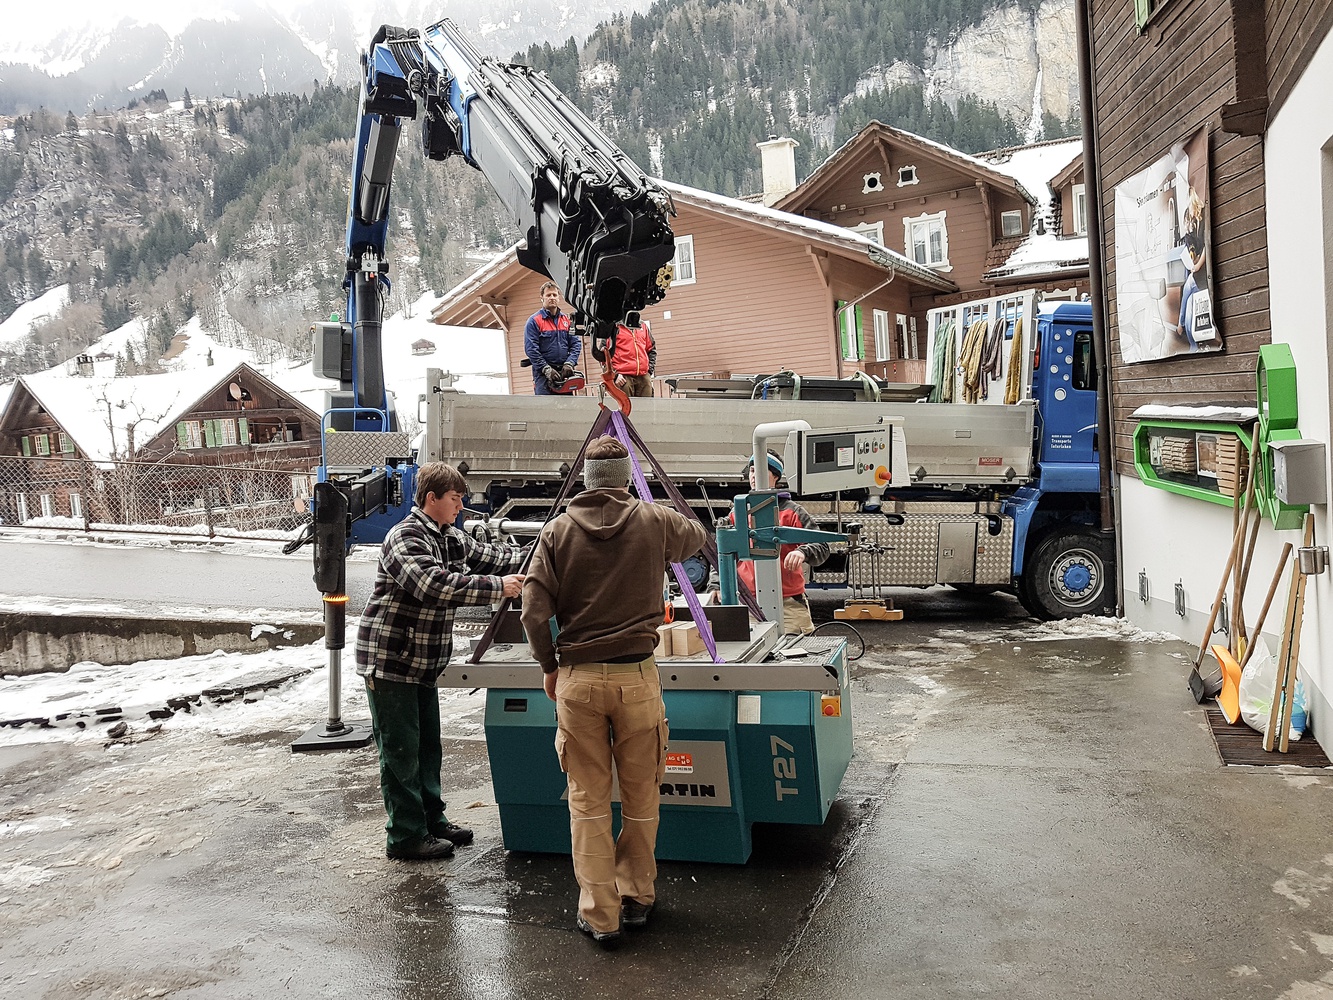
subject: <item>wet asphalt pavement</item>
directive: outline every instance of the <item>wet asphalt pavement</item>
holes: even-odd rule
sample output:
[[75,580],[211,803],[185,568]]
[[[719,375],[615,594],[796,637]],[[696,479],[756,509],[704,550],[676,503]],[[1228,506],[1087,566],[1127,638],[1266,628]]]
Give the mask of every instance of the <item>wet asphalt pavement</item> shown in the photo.
[[[445,777],[453,818],[477,829],[477,843],[443,864],[386,861],[373,749],[293,757],[287,731],[232,737],[170,732],[125,745],[51,743],[0,748],[0,989],[5,998],[255,997],[388,998],[742,997],[1271,998],[1333,998],[1333,779],[1321,771],[1221,767],[1201,712],[1184,689],[1190,650],[1184,643],[1100,637],[1035,640],[1037,627],[1008,595],[972,599],[934,590],[901,596],[906,621],[865,626],[870,649],[854,668],[856,750],[839,798],[823,828],[756,826],[753,857],[745,867],[662,862],[657,912],[617,953],[603,952],[573,929],[576,889],[568,858],[505,852],[476,715],[447,725]],[[830,616],[832,604],[816,599],[816,618]]]

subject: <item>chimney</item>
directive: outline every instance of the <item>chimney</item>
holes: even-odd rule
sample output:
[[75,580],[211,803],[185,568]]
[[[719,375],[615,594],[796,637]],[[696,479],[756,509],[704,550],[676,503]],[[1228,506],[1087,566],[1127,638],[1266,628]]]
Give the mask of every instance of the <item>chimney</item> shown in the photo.
[[763,185],[763,204],[770,207],[797,187],[794,150],[798,143],[793,139],[786,137],[780,138],[772,134],[768,140],[757,144],[761,154]]
[[94,373],[94,366],[93,359],[89,354],[81,354],[76,357],[76,375],[84,377],[91,377]]

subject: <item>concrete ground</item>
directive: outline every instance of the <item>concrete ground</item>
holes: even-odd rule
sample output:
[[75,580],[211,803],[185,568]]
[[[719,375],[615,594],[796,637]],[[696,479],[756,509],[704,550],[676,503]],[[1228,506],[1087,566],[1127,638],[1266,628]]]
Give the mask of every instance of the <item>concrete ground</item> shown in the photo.
[[165,729],[106,747],[101,739],[13,744],[0,749],[0,995],[9,998],[552,998],[579,997],[914,998],[1333,998],[1333,775],[1296,769],[1224,768],[1185,685],[1190,647],[1107,625],[1092,637],[1039,627],[1006,595],[969,599],[939,591],[904,595],[905,622],[866,626],[871,648],[855,666],[856,752],[839,799],[823,828],[756,827],[754,858],[744,867],[663,863],[654,921],[616,953],[603,953],[573,929],[575,889],[568,858],[506,853],[500,843],[476,696],[447,706],[446,776],[454,818],[477,829],[477,843],[443,864],[386,861],[373,750],[293,756],[287,747],[296,730]]

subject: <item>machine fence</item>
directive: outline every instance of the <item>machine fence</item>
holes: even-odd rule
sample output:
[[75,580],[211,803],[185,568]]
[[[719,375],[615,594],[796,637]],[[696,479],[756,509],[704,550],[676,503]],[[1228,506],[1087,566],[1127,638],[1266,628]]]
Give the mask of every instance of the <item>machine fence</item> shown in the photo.
[[100,462],[74,457],[32,457],[0,456],[0,524],[7,528],[64,529],[91,532],[134,532],[221,537],[284,539],[309,519],[307,502],[316,477],[313,471],[277,469],[258,466],[216,466],[161,462]]

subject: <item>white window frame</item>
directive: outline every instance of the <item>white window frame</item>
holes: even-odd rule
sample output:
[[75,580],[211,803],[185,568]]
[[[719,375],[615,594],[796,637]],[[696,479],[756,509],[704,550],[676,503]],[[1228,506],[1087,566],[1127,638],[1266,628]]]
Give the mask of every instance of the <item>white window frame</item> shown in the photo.
[[75,446],[71,438],[65,432],[61,431],[58,435],[60,450],[62,454],[67,454],[75,452]]
[[203,448],[204,442],[201,422],[196,420],[183,421],[187,438],[185,446],[187,450],[194,450]]
[[883,227],[884,225],[883,221],[871,223],[865,223],[850,227],[850,230],[873,240],[880,245],[884,247]]
[[1086,188],[1084,184],[1076,184],[1072,186],[1071,199],[1074,235],[1083,236],[1087,235],[1087,209]]
[[217,420],[217,444],[221,447],[238,446],[239,440],[236,420],[231,418],[222,418]]
[[21,493],[16,495],[16,505],[19,524],[26,523],[29,519],[28,503],[26,494]]
[[885,310],[873,309],[872,317],[876,355],[876,361],[892,361],[892,342],[889,329],[889,313]]
[[49,435],[45,433],[33,434],[34,449],[37,456],[48,457],[51,453],[51,448]]
[[916,316],[909,316],[907,350],[904,355],[904,357],[911,360],[918,360],[919,356],[919,348],[917,336],[917,321]]
[[51,518],[55,516],[55,508],[53,495],[49,493],[43,493],[39,495],[39,501],[42,518]]
[[675,253],[672,260],[673,272],[672,286],[676,286],[693,284],[697,279],[697,266],[692,235],[676,235],[675,240]]
[[900,313],[896,315],[895,328],[895,337],[898,347],[898,359],[909,359],[911,349],[908,338],[909,334],[909,317],[905,314]]
[[[925,213],[916,217],[904,219],[904,244],[907,258],[919,264],[914,252],[914,232],[920,228],[923,232],[927,259],[923,265],[938,270],[950,270],[946,210],[935,213]],[[941,258],[937,261],[930,260],[930,240],[931,230],[937,223],[940,239]]]
[[[1006,237],[1023,235],[1022,211],[1021,210],[1007,210],[1001,212],[1001,236]],[[1010,220],[1016,220],[1016,224],[1013,232],[1008,232],[1006,228],[1006,222]]]
[[862,194],[873,194],[882,192],[884,188],[882,176],[879,171],[874,171],[863,174],[863,185]]
[[[919,177],[916,165],[905,165],[898,168],[898,175],[897,186],[902,187],[914,185],[919,183]],[[909,179],[904,179],[905,175]]]
[[83,501],[80,493],[76,492],[69,493],[69,499],[72,518],[83,518]]

